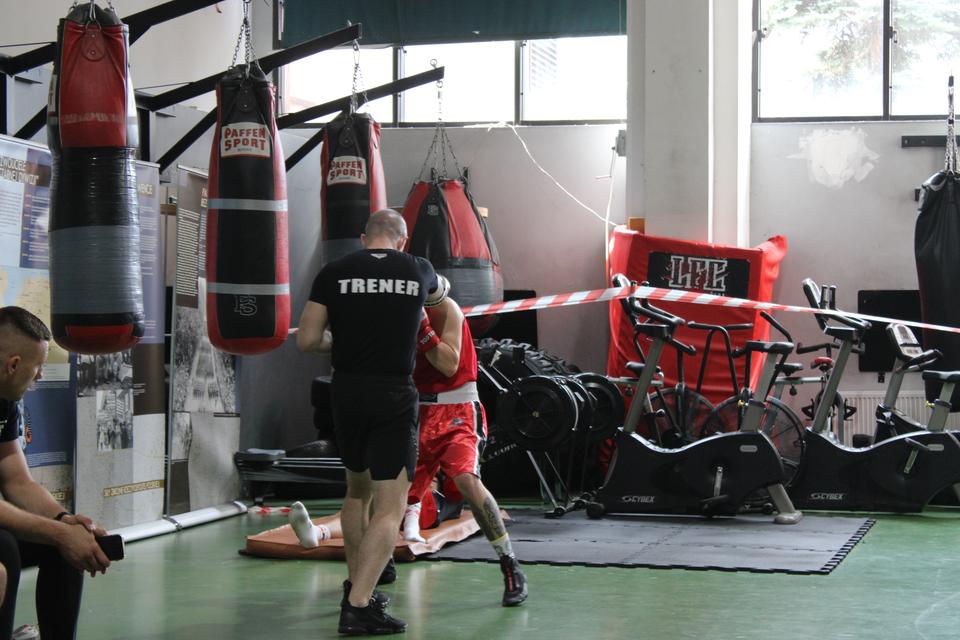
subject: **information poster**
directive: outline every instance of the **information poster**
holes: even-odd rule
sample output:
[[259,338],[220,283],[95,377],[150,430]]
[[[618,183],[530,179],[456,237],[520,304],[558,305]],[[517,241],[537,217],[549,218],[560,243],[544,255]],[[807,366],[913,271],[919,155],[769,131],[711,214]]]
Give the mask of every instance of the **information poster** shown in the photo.
[[240,418],[237,413],[235,357],[214,348],[208,340],[205,309],[205,239],[207,200],[207,177],[205,172],[179,166],[176,234],[173,335],[172,342],[170,417],[170,463],[168,499],[168,514],[172,515],[225,503],[236,499],[239,493],[239,476],[233,464],[233,455],[239,445]]
[[145,334],[133,349],[111,354],[77,357],[76,405],[77,409],[77,509],[109,529],[158,520],[164,513],[165,480],[166,420],[163,341],[163,250],[160,230],[159,170],[157,165],[138,162],[136,166],[138,194],[142,285],[145,317]]
[[[49,216],[51,157],[46,147],[0,135],[0,306],[17,305],[30,311],[50,325],[49,257],[47,236]],[[73,508],[73,466],[76,417],[75,378],[71,372],[71,355],[55,343],[51,343],[43,378],[23,398],[24,434],[21,441],[32,476],[44,486],[67,508]]]

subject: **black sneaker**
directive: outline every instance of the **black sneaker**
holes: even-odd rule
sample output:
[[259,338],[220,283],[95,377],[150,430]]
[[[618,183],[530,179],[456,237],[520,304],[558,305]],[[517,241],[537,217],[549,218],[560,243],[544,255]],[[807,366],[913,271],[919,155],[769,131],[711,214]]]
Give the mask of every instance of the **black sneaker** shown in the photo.
[[377,582],[378,585],[391,584],[396,581],[397,577],[396,565],[394,559],[391,557],[384,568]]
[[526,579],[515,557],[511,556],[502,556],[500,559],[500,564],[504,579],[504,592],[502,601],[502,605],[506,607],[516,606],[520,604],[527,598],[528,592]]
[[372,597],[367,607],[360,608],[347,604],[342,606],[339,620],[338,633],[345,635],[377,635],[399,633],[405,632],[406,623],[389,615],[382,609],[376,606],[376,601]]
[[[381,592],[374,590],[372,594],[372,599],[378,607],[384,610],[390,601],[389,596]],[[342,607],[348,604],[348,599],[352,588],[352,584],[350,580],[345,580],[343,583],[343,596],[339,605]]]

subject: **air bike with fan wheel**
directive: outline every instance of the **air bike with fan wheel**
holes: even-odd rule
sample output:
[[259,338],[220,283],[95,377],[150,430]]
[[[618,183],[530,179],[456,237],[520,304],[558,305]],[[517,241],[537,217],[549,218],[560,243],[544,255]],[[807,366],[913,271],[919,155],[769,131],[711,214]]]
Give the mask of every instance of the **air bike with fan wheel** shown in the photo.
[[[731,433],[719,433],[675,449],[662,448],[635,432],[644,419],[652,429],[655,417],[648,391],[657,372],[657,364],[665,345],[670,344],[688,351],[692,348],[679,342],[672,335],[685,320],[650,305],[649,301],[630,296],[620,299],[637,335],[643,335],[651,341],[643,363],[630,362],[626,366],[638,376],[632,401],[623,426],[615,435],[616,449],[604,483],[587,507],[588,516],[599,517],[606,513],[653,514],[692,514],[708,516],[731,516],[740,513],[749,496],[766,489],[777,511],[775,523],[796,524],[803,515],[795,509],[783,486],[784,469],[780,456],[770,438],[758,429],[765,404],[745,394],[746,411],[739,430]],[[765,354],[764,364],[757,389],[768,389],[778,364],[794,347],[788,342],[751,342],[747,344],[752,351]],[[621,287],[631,284],[624,275],[616,274],[612,286]]]
[[789,491],[794,503],[801,508],[859,511],[919,512],[937,493],[960,482],[960,443],[954,435],[942,429],[954,384],[960,380],[960,372],[924,371],[924,378],[944,382],[939,403],[940,411],[932,422],[935,430],[919,430],[892,436],[868,447],[854,448],[840,443],[828,429],[829,412],[834,405],[834,397],[850,353],[870,326],[868,322],[836,312],[834,287],[820,287],[808,278],[803,283],[803,290],[811,306],[833,312],[829,314],[814,314],[822,331],[836,342],[838,352],[811,425],[804,433],[804,451],[799,470]]
[[[485,406],[495,409],[487,413],[495,416],[496,428],[525,453],[537,475],[543,495],[551,504],[546,517],[559,517],[573,510],[583,508],[587,505],[586,478],[588,453],[593,446],[610,437],[622,423],[624,404],[619,388],[607,377],[594,373],[579,373],[572,375],[523,375],[522,367],[512,366],[501,358],[486,365],[478,363],[478,380],[481,390],[487,390]],[[565,453],[567,457],[565,475],[555,460]],[[519,362],[524,359],[523,347],[515,347],[513,359]],[[574,473],[579,468],[579,485],[575,485]],[[576,460],[577,452],[583,452],[582,460]]]

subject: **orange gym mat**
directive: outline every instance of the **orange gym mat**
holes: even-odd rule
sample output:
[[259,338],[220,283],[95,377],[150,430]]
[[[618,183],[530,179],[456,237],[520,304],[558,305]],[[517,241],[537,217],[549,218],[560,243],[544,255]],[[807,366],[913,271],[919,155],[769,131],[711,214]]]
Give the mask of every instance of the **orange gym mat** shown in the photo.
[[[286,524],[246,538],[246,546],[241,552],[248,555],[273,558],[297,559],[344,560],[343,539],[336,539],[321,541],[318,547],[312,549],[302,548],[290,525]],[[411,562],[418,556],[435,552],[447,544],[463,540],[479,531],[479,526],[470,511],[465,509],[459,518],[445,521],[435,528],[421,531],[421,535],[426,539],[425,543],[409,542],[399,538],[394,551],[394,558],[399,561]],[[339,514],[312,519],[315,524],[324,524],[339,518]],[[510,519],[506,512],[500,511],[505,520]]]

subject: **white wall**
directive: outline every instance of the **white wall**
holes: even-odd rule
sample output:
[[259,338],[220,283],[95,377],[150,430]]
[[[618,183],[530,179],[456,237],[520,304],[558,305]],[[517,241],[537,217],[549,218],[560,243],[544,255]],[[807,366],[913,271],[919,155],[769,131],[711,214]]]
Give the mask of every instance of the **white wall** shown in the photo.
[[[470,171],[471,191],[479,205],[489,208],[488,224],[499,249],[506,288],[533,289],[542,295],[603,287],[603,223],[578,206],[533,164],[510,129],[471,128],[448,131],[458,158]],[[309,384],[314,376],[328,373],[329,360],[325,357],[301,355],[289,344],[272,353],[243,359],[240,380],[244,427],[240,445],[288,448],[315,437],[309,403]],[[609,172],[617,126],[519,128],[535,159],[574,195],[603,214],[611,181],[597,178]],[[320,148],[311,152],[288,173],[292,305],[295,324],[309,294],[309,286],[319,268],[320,216],[319,198]],[[595,304],[538,312],[540,346],[586,370],[605,371],[608,336],[606,304]],[[434,134],[432,129],[388,129],[381,136],[389,204],[401,207],[420,169]],[[615,167],[613,221],[622,223],[624,168],[622,158]],[[312,130],[294,130],[283,135],[287,156]]]
[[[858,289],[917,289],[913,244],[917,206],[912,192],[925,180],[943,167],[943,149],[925,148],[901,149],[901,135],[944,135],[944,123],[920,122],[865,122],[833,124],[815,123],[766,123],[753,125],[752,140],[751,242],[755,244],[774,234],[786,235],[789,246],[773,296],[775,301],[806,306],[800,282],[809,276],[821,284],[838,285],[837,306],[856,311]],[[797,340],[805,343],[824,342],[812,316],[781,313],[781,318]],[[840,390],[877,390],[876,373],[859,373],[855,356],[850,362]],[[908,378],[904,388],[920,388],[919,381]]]

